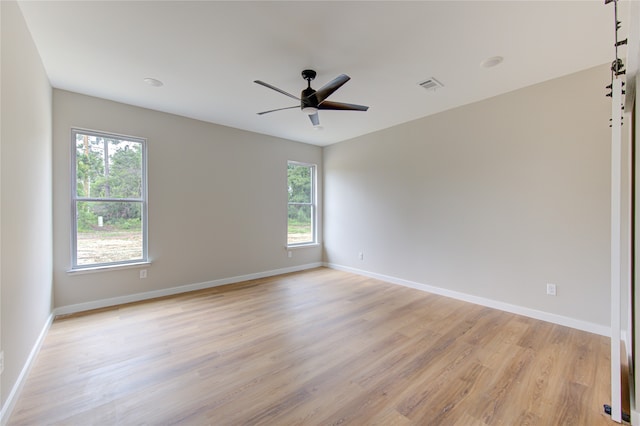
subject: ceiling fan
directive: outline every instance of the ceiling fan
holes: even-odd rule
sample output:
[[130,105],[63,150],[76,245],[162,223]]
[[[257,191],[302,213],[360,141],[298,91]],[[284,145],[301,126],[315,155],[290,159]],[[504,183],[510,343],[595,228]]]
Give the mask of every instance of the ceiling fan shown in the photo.
[[367,111],[369,107],[360,105],[337,102],[327,101],[327,98],[351,78],[345,74],[340,75],[316,91],[310,85],[311,81],[317,76],[315,70],[303,70],[301,74],[308,84],[307,88],[302,91],[299,98],[285,91],[274,86],[259,80],[255,80],[254,82],[283,94],[299,101],[299,105],[260,112],[257,114],[260,115],[277,111],[296,108],[300,107],[303,112],[308,114],[313,126],[319,126],[319,121],[318,110],[338,110]]

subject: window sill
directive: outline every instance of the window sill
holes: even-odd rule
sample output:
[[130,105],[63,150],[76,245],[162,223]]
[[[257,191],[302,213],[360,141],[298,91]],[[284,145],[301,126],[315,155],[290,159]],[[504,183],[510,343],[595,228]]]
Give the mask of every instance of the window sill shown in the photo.
[[108,265],[92,267],[73,269],[66,271],[68,275],[75,275],[88,274],[92,273],[109,271],[120,270],[132,269],[149,266],[152,264],[150,261],[146,261],[142,262],[130,263],[124,264],[112,265]]
[[320,243],[316,243],[307,243],[303,244],[289,245],[285,246],[286,251],[287,250],[291,250],[303,248],[310,248],[319,247],[320,245]]

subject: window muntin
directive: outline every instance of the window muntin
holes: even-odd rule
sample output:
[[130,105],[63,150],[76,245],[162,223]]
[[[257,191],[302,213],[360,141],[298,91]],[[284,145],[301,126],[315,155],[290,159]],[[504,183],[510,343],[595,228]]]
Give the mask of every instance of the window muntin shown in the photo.
[[288,180],[288,221],[287,244],[289,246],[312,244],[316,243],[316,166],[311,164],[289,161],[287,170]]
[[147,235],[146,170],[146,139],[116,135],[93,131],[72,129],[72,180],[72,268],[76,269],[141,262],[147,261]]

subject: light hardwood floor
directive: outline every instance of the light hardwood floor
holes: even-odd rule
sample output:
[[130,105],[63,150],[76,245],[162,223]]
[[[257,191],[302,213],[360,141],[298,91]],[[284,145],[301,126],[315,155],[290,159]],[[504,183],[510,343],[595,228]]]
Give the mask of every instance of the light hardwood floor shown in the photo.
[[604,337],[338,271],[323,268],[274,277],[56,319],[48,333],[8,424],[123,425],[154,424],[221,425],[336,425],[615,425],[601,408],[609,401],[609,339]]

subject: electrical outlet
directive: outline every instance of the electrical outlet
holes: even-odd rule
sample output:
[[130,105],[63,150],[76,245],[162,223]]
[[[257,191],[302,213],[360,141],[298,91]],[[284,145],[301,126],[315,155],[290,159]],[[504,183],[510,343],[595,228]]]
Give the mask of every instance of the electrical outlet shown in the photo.
[[293,256],[292,251],[288,251],[287,254],[288,258],[292,258]]
[[4,352],[2,351],[0,351],[0,373],[1,375],[4,369]]
[[364,254],[363,252],[359,252],[358,256],[359,260],[362,260],[360,261],[364,260]]
[[556,296],[556,285],[551,283],[547,283],[546,291],[547,295],[554,296]]
[[139,275],[140,279],[144,279],[147,278],[147,270],[145,269],[141,269]]

